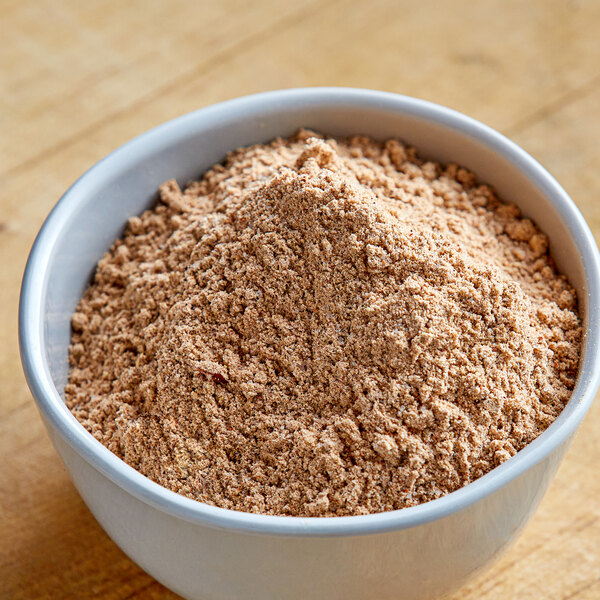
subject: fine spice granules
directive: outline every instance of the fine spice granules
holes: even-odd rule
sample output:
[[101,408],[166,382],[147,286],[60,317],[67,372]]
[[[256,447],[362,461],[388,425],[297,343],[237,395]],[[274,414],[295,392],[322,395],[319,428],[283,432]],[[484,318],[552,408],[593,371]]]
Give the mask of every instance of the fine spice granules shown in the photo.
[[330,139],[304,129],[291,138],[237,150],[182,191],[174,180],[161,185],[157,207],[129,220],[127,230],[103,258],[72,319],[71,371],[65,391],[68,406],[80,422],[111,451],[155,482],[191,498],[225,508],[276,515],[317,516],[357,515],[397,509],[432,500],[468,484],[508,459],[543,432],[562,411],[576,382],[582,334],[574,290],[552,264],[546,236],[512,204],[503,203],[492,189],[463,167],[426,162],[398,141],[377,142],[365,137]]

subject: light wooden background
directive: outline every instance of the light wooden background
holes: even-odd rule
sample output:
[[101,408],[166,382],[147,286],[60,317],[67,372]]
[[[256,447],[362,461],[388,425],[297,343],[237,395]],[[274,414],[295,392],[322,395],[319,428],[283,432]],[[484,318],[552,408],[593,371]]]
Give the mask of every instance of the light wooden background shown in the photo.
[[[600,239],[600,2],[596,0],[546,1],[419,1],[369,0],[346,2],[332,0],[183,2],[125,2],[118,0],[0,0],[0,597],[14,599],[173,599],[171,594],[127,559],[100,529],[74,489],[46,435],[22,375],[17,348],[17,293],[28,250],[41,223],[62,192],[89,166],[133,136],[172,117],[221,100],[263,90],[297,86],[338,85],[375,88],[417,96],[456,108],[504,132],[538,159],[563,183]],[[595,403],[542,505],[516,545],[492,568],[452,598],[468,600],[531,599],[590,600],[600,598],[600,404]]]

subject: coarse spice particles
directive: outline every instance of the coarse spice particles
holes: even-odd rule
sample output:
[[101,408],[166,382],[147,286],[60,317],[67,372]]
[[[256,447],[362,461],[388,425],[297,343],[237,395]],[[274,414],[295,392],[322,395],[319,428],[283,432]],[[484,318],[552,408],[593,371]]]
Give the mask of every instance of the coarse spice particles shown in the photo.
[[312,516],[358,515],[398,509],[432,500],[468,484],[504,462],[543,432],[563,410],[575,385],[583,334],[574,290],[553,264],[544,233],[465,168],[426,161],[396,139],[381,143],[365,137],[334,139],[302,129],[295,136],[237,150],[182,191],[174,180],[161,185],[157,206],[130,220],[126,232],[101,259],[94,278],[72,317],[71,369],[65,390],[68,406],[79,421],[111,451],[152,480],[190,498],[229,509],[275,515]]

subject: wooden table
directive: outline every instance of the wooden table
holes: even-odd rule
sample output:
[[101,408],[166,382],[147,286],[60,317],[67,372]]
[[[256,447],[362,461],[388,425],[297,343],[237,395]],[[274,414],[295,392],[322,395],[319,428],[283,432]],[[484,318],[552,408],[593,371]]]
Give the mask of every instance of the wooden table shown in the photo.
[[[0,0],[0,596],[9,599],[55,598],[156,599],[176,598],[124,556],[101,530],[77,494],[48,439],[22,375],[17,348],[17,307],[19,284],[28,251],[41,222],[64,190],[89,166],[133,136],[172,117],[221,100],[258,91],[294,86],[335,85],[366,87],[410,94],[456,108],[504,132],[540,160],[567,188],[598,238],[600,229],[600,3],[596,0],[443,2],[378,0],[345,2],[332,0],[184,2],[122,2],[115,0]],[[494,566],[452,598],[456,600],[536,599],[589,600],[600,598],[600,405],[598,401],[587,417],[541,507],[515,546]]]

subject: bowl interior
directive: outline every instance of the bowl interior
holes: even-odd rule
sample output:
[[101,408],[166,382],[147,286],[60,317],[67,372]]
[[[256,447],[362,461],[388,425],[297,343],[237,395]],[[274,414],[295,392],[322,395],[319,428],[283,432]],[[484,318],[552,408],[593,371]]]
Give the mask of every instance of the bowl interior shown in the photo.
[[[599,311],[600,258],[590,230],[566,193],[538,163],[504,137],[476,121],[437,105],[393,94],[340,88],[312,88],[265,93],[222,103],[179,118],[158,127],[124,145],[89,170],[65,194],[45,222],[31,252],[22,285],[19,328],[22,359],[29,384],[52,434],[57,433],[94,467],[133,494],[178,517],[260,533],[312,535],[350,535],[410,527],[451,514],[495,491],[532,467],[570,437],[592,402],[600,376],[600,330],[588,316]],[[331,519],[309,519],[246,514],[200,504],[162,488],[126,465],[89,435],[64,405],[64,386],[67,381],[71,315],[88,284],[100,257],[123,231],[127,219],[153,205],[159,184],[174,177],[182,185],[199,176],[233,148],[291,134],[302,126],[338,136],[362,133],[379,139],[398,138],[416,147],[422,156],[444,162],[454,161],[473,170],[482,182],[493,184],[503,199],[514,202],[549,235],[552,256],[578,292],[585,328],[584,354],[578,384],[566,409],[544,434],[504,464],[464,488],[426,504],[388,513]]]

